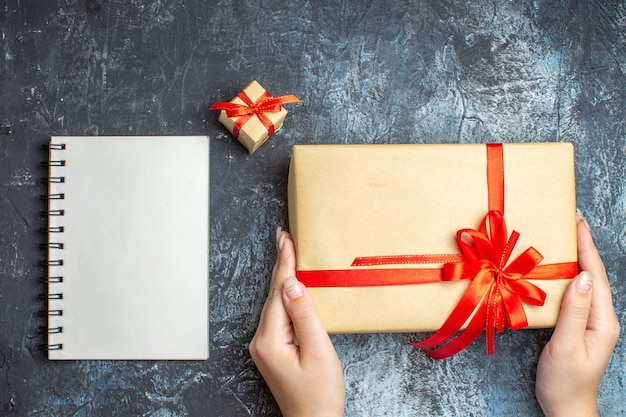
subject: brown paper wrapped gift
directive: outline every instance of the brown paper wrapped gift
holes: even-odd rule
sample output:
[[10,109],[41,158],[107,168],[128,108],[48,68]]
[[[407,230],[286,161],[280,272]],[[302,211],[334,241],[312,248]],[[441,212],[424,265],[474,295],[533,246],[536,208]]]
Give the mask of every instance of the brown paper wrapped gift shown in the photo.
[[[219,102],[213,104],[210,108],[221,110],[218,121],[228,129],[248,150],[251,155],[271,136],[281,128],[288,111],[281,105],[301,101],[292,95],[273,97],[255,80],[247,86],[234,98],[229,103]],[[229,115],[230,111],[239,112],[237,116]]]
[[[419,145],[303,145],[294,147],[290,167],[288,192],[290,229],[296,246],[298,275],[308,271],[370,270],[414,268],[442,270],[442,264],[352,266],[354,259],[361,257],[443,254],[460,254],[455,232],[463,228],[478,228],[490,205],[486,175],[487,166],[486,145],[471,144]],[[504,200],[504,216],[509,232],[515,230],[520,234],[510,260],[532,246],[544,257],[539,265],[566,263],[574,267],[577,260],[573,145],[565,143],[524,143],[502,145]],[[432,331],[440,328],[470,284],[470,279],[454,281],[395,285],[320,287],[307,283],[327,330],[332,333]],[[544,306],[524,305],[529,327],[554,327],[563,294],[571,276],[530,281],[547,293]]]

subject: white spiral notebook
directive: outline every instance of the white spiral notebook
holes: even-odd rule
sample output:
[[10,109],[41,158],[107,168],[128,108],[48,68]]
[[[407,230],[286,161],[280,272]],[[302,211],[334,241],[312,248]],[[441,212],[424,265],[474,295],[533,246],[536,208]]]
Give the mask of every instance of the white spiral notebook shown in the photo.
[[205,136],[129,137],[52,137],[49,145],[48,212],[48,278],[48,359],[207,359],[209,352],[209,320],[208,293],[209,271],[209,138]]

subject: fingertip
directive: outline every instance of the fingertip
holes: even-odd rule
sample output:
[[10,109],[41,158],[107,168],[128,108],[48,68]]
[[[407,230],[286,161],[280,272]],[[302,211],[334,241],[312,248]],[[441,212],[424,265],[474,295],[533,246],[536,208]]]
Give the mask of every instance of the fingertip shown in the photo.
[[594,277],[606,276],[604,264],[596,247],[587,222],[583,218],[577,222],[577,236],[578,258],[579,265],[581,270],[590,272]]
[[577,222],[577,233],[579,242],[582,239],[585,244],[593,243],[593,239],[591,233],[590,228],[586,220],[584,218]]
[[305,285],[299,282],[295,276],[286,279],[283,289],[285,307],[292,321],[294,330],[301,347],[305,347],[312,348],[316,347],[320,348],[328,342],[329,338],[312,298]]
[[285,232],[284,234],[281,230],[278,240],[278,249],[281,250],[282,250],[283,246],[284,246],[284,242],[287,235]]
[[304,295],[302,284],[298,281],[296,277],[289,277],[285,280],[284,287],[285,294],[288,299],[292,301],[298,299]]
[[276,245],[277,249],[281,250],[279,249],[281,248],[280,241],[282,237],[282,229],[280,226],[276,228],[275,237]]
[[561,305],[561,309],[558,317],[552,339],[562,348],[574,343],[584,337],[591,309],[592,274],[585,270],[575,277],[565,291]]
[[576,210],[576,223],[586,227],[589,231],[590,230],[589,225],[582,212],[578,207]]
[[285,240],[290,240],[291,238],[290,234],[286,231],[284,231],[280,226],[276,228],[275,241],[276,247],[280,255],[280,251],[282,251],[284,244]]
[[282,296],[284,281],[289,275],[295,275],[295,252],[291,243],[289,232],[283,231],[281,227],[277,227],[275,233],[275,242],[277,250],[276,259],[272,271],[268,299],[276,298],[275,295],[282,299]]
[[277,238],[276,242],[278,248],[277,259],[272,276],[273,283],[282,290],[284,282],[287,278],[296,274],[296,267],[295,248],[288,232],[281,230],[277,230]]
[[583,217],[578,218],[578,213],[577,215],[577,238],[579,251],[582,249],[587,248],[591,246],[595,247],[591,233],[587,222]]
[[591,292],[592,288],[593,281],[591,273],[585,271],[581,271],[578,276],[575,283],[575,287],[578,293],[587,294]]
[[285,231],[282,231],[278,241],[279,255],[280,260],[295,259],[295,249],[289,233]]
[[561,309],[568,308],[572,306],[583,306],[590,303],[590,294],[593,288],[593,275],[591,272],[583,270],[576,276],[572,280],[572,281],[566,290],[563,299]]

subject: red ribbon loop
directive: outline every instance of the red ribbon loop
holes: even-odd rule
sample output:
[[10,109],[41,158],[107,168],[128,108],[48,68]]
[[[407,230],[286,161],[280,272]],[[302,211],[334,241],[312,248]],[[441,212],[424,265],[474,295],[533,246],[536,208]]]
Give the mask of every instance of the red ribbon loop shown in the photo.
[[[470,229],[463,229],[457,232],[457,242],[466,260],[461,262],[448,263],[443,266],[443,280],[472,279],[472,283],[442,327],[429,338],[412,345],[423,349],[433,358],[440,359],[456,354],[467,346],[485,329],[487,334],[487,354],[494,354],[494,340],[496,332],[501,332],[508,327],[512,329],[520,329],[528,325],[522,302],[540,306],[544,304],[546,296],[545,292],[524,278],[536,268],[543,258],[539,252],[531,247],[509,263],[513,249],[519,237],[518,233],[514,231],[508,237],[504,216],[498,211],[490,211],[483,220],[478,231]],[[454,336],[471,316],[468,326],[458,336]]]
[[285,95],[276,97],[272,97],[268,92],[264,92],[257,100],[253,102],[244,91],[240,91],[237,95],[245,104],[240,104],[229,102],[217,102],[210,106],[209,110],[224,110],[229,118],[239,117],[233,127],[233,137],[238,138],[241,129],[246,122],[251,118],[256,115],[268,131],[268,136],[272,136],[275,131],[274,125],[265,113],[282,111],[282,104],[301,102],[295,95]]

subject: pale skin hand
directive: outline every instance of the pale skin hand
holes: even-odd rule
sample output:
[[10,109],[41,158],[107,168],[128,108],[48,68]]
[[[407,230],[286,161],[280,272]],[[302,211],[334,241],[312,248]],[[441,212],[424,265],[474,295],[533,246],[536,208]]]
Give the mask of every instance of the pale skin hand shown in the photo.
[[269,294],[262,311],[257,331],[250,344],[249,350],[253,360],[269,387],[285,417],[328,416],[342,416],[345,402],[345,386],[342,368],[333,345],[323,326],[308,290],[295,277],[296,262],[294,245],[288,233],[277,229],[277,241],[278,257],[272,273]]
[[[251,356],[270,388],[284,416],[343,416],[345,388],[341,367],[334,348],[323,327],[307,289],[295,279],[295,249],[288,233],[279,231],[277,235],[278,258],[273,270],[269,296],[263,309],[257,331],[250,345]],[[599,384],[616,344],[620,329],[612,302],[611,292],[603,263],[594,245],[587,223],[580,218],[577,226],[580,273],[567,288],[553,336],[544,349],[537,368],[536,395],[542,409],[548,417],[598,416],[597,405],[597,393]],[[296,338],[300,345],[293,343]]]
[[536,393],[538,401],[546,416],[551,417],[598,416],[597,403],[598,387],[616,344],[620,329],[613,305],[610,287],[604,265],[593,242],[587,223],[579,216],[577,225],[579,265],[582,272],[569,285],[564,296],[559,317],[552,337],[542,352],[537,368]]

